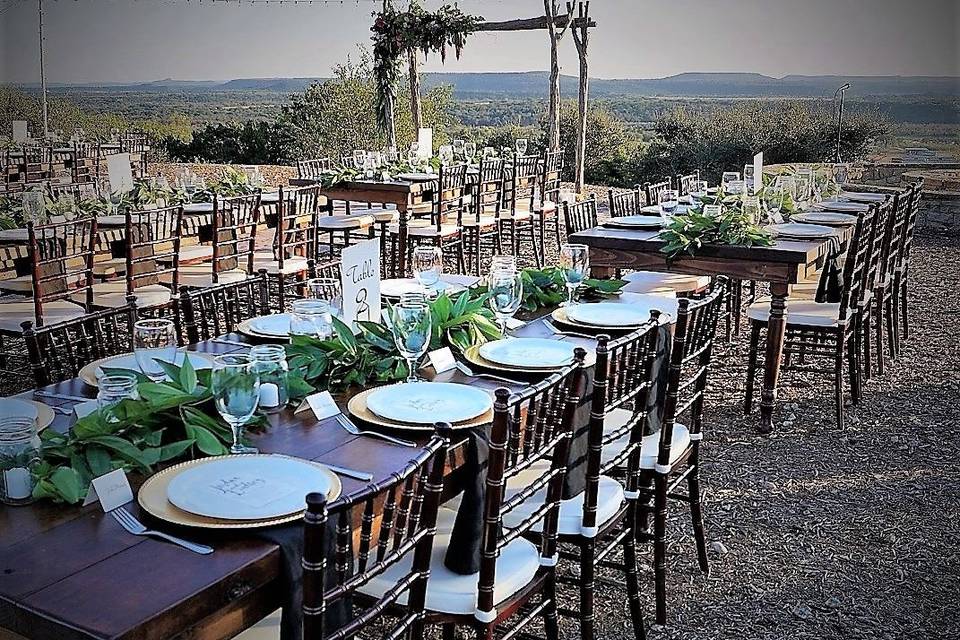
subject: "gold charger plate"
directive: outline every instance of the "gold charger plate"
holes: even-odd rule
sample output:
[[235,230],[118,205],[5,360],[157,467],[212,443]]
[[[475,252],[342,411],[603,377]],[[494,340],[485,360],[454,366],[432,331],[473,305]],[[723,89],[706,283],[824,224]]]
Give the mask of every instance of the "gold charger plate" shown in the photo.
[[251,337],[263,339],[282,340],[289,339],[290,335],[282,336],[257,332],[252,326],[252,321],[257,318],[249,318],[251,319],[246,319],[237,324],[236,331],[240,333]]
[[[463,353],[465,359],[470,363],[478,366],[484,369],[509,373],[539,374],[545,376],[560,370],[563,366],[548,368],[538,367],[534,368],[530,368],[500,364],[485,359],[479,352],[480,345],[474,345],[467,348]],[[595,364],[596,355],[594,350],[586,349],[587,353],[584,362],[584,366],[591,366]]]
[[55,411],[49,406],[39,402],[31,400],[23,400],[37,407],[38,414],[37,419],[37,430],[40,431],[51,425],[55,418]]
[[[355,395],[348,401],[347,408],[351,415],[370,424],[392,429],[423,432],[431,432],[435,429],[433,424],[402,423],[385,419],[372,412],[367,406],[367,397],[379,388],[374,387],[361,392]],[[491,423],[493,419],[493,408],[473,419],[452,424],[452,428],[457,429],[473,427]]]
[[[261,520],[230,520],[205,517],[182,510],[170,503],[167,497],[167,487],[175,476],[186,469],[217,459],[228,457],[241,457],[236,455],[229,455],[197,459],[177,464],[155,474],[145,481],[138,492],[137,499],[142,509],[154,517],[176,525],[198,528],[219,529],[236,529],[259,528],[292,522],[302,518],[302,510],[283,517]],[[338,476],[321,463],[298,459],[318,467],[329,476],[331,489],[327,496],[328,501],[335,500],[342,492],[342,485]],[[279,454],[262,454],[266,455],[281,455]]]
[[[97,369],[105,365],[109,367],[109,362],[120,357],[129,356],[133,356],[133,352],[125,354],[119,354],[115,356],[111,356],[97,360],[88,364],[81,369],[78,376],[85,383],[93,387],[98,387],[97,379],[95,374]],[[209,362],[212,368],[214,360],[214,356],[199,352],[191,351],[190,354],[195,357]]]

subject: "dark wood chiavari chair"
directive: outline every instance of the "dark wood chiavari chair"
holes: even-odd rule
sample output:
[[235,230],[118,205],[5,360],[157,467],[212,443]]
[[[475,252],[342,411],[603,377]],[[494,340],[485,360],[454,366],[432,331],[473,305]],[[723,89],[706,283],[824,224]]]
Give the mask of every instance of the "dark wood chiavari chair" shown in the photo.
[[212,223],[212,245],[211,258],[210,263],[183,265],[183,255],[179,272],[181,285],[196,288],[243,280],[254,273],[254,259],[256,247],[256,237],[260,216],[260,192],[249,195],[226,198],[215,197],[213,202]]
[[183,286],[180,290],[180,308],[182,315],[180,322],[185,332],[187,344],[194,344],[204,340],[208,340],[234,331],[237,325],[244,320],[269,314],[272,310],[269,305],[268,279],[265,270],[256,275],[239,282],[233,282],[200,289],[193,289]]
[[[780,370],[808,371],[815,373],[829,373],[820,367],[804,365],[807,358],[828,358],[833,360],[833,371],[837,425],[842,428],[844,421],[843,392],[843,365],[846,352],[851,394],[854,403],[859,402],[861,386],[860,349],[859,339],[861,328],[858,319],[863,290],[867,286],[869,266],[876,234],[876,207],[872,207],[859,217],[848,248],[843,270],[843,288],[840,303],[820,303],[810,300],[791,300],[787,316],[784,343],[784,362]],[[755,378],[759,367],[762,371],[759,348],[760,333],[769,321],[771,298],[761,298],[747,308],[747,316],[751,323],[751,328],[744,410],[747,415],[752,409]],[[802,361],[796,363],[789,356],[803,353]]]
[[505,190],[506,207],[500,211],[500,236],[504,239],[509,231],[509,246],[513,255],[520,255],[520,233],[527,232],[536,264],[541,269],[544,262],[543,247],[538,244],[536,227],[532,211],[534,207],[537,190],[538,173],[540,157],[536,155],[522,156],[515,154],[513,160],[512,175],[509,188]]
[[694,185],[695,182],[700,180],[700,170],[696,169],[693,173],[685,175],[679,173],[676,177],[676,185],[680,196],[689,194]]
[[648,182],[643,185],[646,193],[648,202],[652,205],[656,205],[660,202],[659,197],[662,192],[672,189],[672,178],[668,176],[661,181],[653,183]]
[[57,200],[66,197],[78,201],[85,198],[91,198],[96,196],[96,185],[92,182],[80,182],[82,183],[59,184],[51,183],[47,185],[47,192],[50,198]]
[[499,217],[502,207],[505,173],[505,162],[502,158],[486,157],[481,160],[479,177],[474,190],[472,206],[473,216],[464,217],[462,224],[464,230],[465,254],[474,274],[480,276],[482,268],[484,244],[489,248],[491,257],[494,253],[502,253],[502,245],[499,230]]
[[135,175],[144,176],[147,172],[149,139],[146,133],[130,132],[122,135],[120,139],[120,153],[129,153],[131,156],[131,162],[134,163]]
[[875,331],[877,372],[882,376],[884,372],[884,319],[886,322],[886,340],[890,357],[896,357],[898,350],[897,335],[899,331],[896,318],[895,285],[896,268],[902,248],[909,219],[914,186],[912,185],[893,196],[890,215],[883,233],[879,267],[873,289],[873,312],[875,316]]
[[622,217],[642,214],[641,209],[647,205],[646,195],[642,185],[636,184],[633,189],[621,193],[617,193],[612,189],[608,189],[609,209],[611,217]]
[[593,193],[587,199],[575,204],[563,203],[563,208],[566,231],[568,235],[593,228],[598,225],[598,215],[596,198]]
[[276,279],[279,298],[279,308],[282,312],[285,308],[288,281],[302,280],[308,269],[309,263],[316,255],[316,223],[319,212],[320,194],[318,185],[304,187],[280,187],[277,209],[277,228],[271,250],[255,252],[254,261],[254,270],[266,270],[271,279]]
[[[871,241],[870,254],[865,273],[865,280],[860,291],[858,321],[860,328],[858,335],[860,341],[863,357],[863,369],[867,380],[872,379],[875,347],[873,342],[874,330],[874,291],[882,277],[882,260],[884,249],[884,241],[889,221],[893,213],[893,197],[888,197],[884,202],[876,206],[873,225],[874,229]],[[875,345],[878,350],[881,345]]]
[[[362,635],[384,616],[403,608],[392,627],[383,629],[383,638],[422,638],[425,625],[425,602],[436,528],[436,521],[450,436],[449,424],[437,423],[438,434],[406,466],[383,481],[342,496],[328,505],[321,493],[308,494],[304,521],[303,590],[303,638],[344,640]],[[342,605],[350,612],[348,621],[340,628],[328,628],[326,617],[328,612]],[[372,596],[357,596],[374,591],[369,587],[382,583],[387,587]],[[353,531],[352,518],[361,512],[359,531]],[[328,557],[329,548],[334,548],[332,562]],[[356,552],[352,539],[358,540]]]
[[923,181],[921,177],[915,184],[902,244],[900,248],[897,265],[895,269],[895,287],[900,309],[899,318],[902,323],[902,339],[909,339],[908,295],[909,291],[909,264],[913,239],[923,190]]
[[22,322],[23,336],[35,385],[41,387],[77,377],[82,367],[103,358],[133,351],[133,326],[137,318],[136,298],[129,296],[124,306],[100,311],[71,320],[35,328],[33,321]]
[[559,206],[561,191],[561,175],[563,167],[564,154],[562,150],[552,151],[544,150],[539,167],[539,177],[538,194],[533,203],[531,208],[540,243],[541,251],[546,252],[546,238],[548,227],[552,227],[558,251],[560,246],[562,235],[560,223]]
[[86,183],[90,182],[95,183],[97,174],[97,158],[96,154],[97,148],[95,144],[90,142],[74,142],[73,147],[71,172],[72,170],[72,178],[74,183]]
[[310,159],[297,161],[296,165],[298,178],[303,179],[320,179],[323,173],[332,169],[332,163],[329,157],[324,158]]

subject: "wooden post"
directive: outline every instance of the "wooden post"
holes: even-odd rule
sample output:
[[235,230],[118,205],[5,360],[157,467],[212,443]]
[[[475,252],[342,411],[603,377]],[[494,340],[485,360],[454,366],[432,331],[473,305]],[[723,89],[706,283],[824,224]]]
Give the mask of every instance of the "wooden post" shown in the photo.
[[[578,105],[577,142],[575,157],[575,189],[578,194],[583,192],[585,181],[585,162],[587,119],[587,108],[589,76],[588,68],[589,10],[589,1],[578,3],[578,23],[572,30],[572,34],[579,58],[579,82]],[[573,15],[574,2],[567,2],[567,16]]]
[[558,33],[555,22],[558,11],[556,0],[544,0],[544,6],[547,19],[547,26],[550,43],[550,67],[548,121],[548,145],[551,150],[557,150],[560,145],[560,137],[559,130],[560,118],[559,111],[560,93],[558,51],[558,43],[563,32]]
[[422,126],[422,113],[420,91],[420,81],[419,77],[417,51],[414,49],[408,49],[409,76],[409,83],[412,126],[415,140],[419,130]]

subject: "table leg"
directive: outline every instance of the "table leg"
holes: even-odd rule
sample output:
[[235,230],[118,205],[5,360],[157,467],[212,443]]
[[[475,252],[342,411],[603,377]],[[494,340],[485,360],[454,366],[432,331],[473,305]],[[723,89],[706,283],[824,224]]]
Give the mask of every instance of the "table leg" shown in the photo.
[[770,287],[771,297],[771,305],[767,328],[765,359],[764,364],[764,378],[760,404],[760,424],[757,430],[764,435],[773,431],[772,417],[776,396],[784,343],[788,286],[780,283],[771,283]]
[[404,202],[397,205],[398,213],[398,243],[395,270],[391,277],[398,278],[402,278],[406,277],[406,259],[408,236],[408,218],[407,213],[408,203]]
[[599,279],[608,279],[615,278],[617,274],[617,270],[616,267],[609,266],[591,265],[590,269],[592,278]]

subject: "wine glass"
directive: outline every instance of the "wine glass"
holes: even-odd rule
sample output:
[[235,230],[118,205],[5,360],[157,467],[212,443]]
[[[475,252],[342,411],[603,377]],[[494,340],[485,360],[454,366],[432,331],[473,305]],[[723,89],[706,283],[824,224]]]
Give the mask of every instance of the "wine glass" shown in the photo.
[[452,149],[454,156],[464,157],[465,153],[465,148],[463,139],[454,139],[452,143]]
[[758,196],[749,196],[744,199],[742,211],[745,217],[753,224],[757,224],[760,219],[760,201]]
[[438,293],[436,286],[440,280],[443,269],[442,251],[440,247],[428,246],[416,246],[413,252],[413,270],[416,278],[423,289],[425,295],[431,297]]
[[589,276],[589,251],[587,245],[577,244],[563,244],[560,250],[560,266],[563,271],[567,290],[567,301],[564,306],[573,305],[576,292],[582,282]]
[[229,449],[232,454],[259,453],[256,448],[241,445],[240,441],[243,427],[250,419],[258,407],[260,392],[260,382],[254,358],[248,354],[229,354],[216,357],[213,364],[211,376],[211,388],[216,409],[232,429],[233,441]]
[[745,164],[744,167],[743,172],[744,192],[751,196],[754,191],[753,187],[755,174],[755,168],[753,164]]
[[464,155],[468,161],[472,161],[476,157],[477,146],[475,142],[468,141],[464,143]]
[[525,155],[527,153],[528,145],[528,140],[525,138],[518,138],[515,142],[515,147],[518,155],[521,156]]
[[449,164],[453,161],[453,147],[450,145],[441,145],[438,150],[438,154],[442,164],[445,166]]
[[842,190],[843,186],[848,180],[848,165],[841,163],[837,163],[832,166],[832,178],[837,187],[838,191]]
[[353,163],[355,168],[359,170],[364,168],[365,163],[366,159],[366,152],[363,150],[357,149],[353,151]]
[[489,305],[496,317],[502,333],[506,336],[507,330],[506,322],[519,310],[522,303],[523,295],[523,284],[520,272],[513,270],[503,270],[491,271],[488,284]]
[[782,213],[785,191],[782,185],[778,183],[775,183],[764,190],[764,201],[768,212],[772,220],[778,223],[782,221]]
[[290,324],[290,335],[306,335],[324,340],[332,336],[332,315],[330,305],[326,299],[318,298],[306,298],[293,301],[291,309]]
[[721,184],[723,188],[724,193],[729,193],[729,183],[737,181],[740,179],[740,173],[733,171],[726,171],[722,173]]
[[177,354],[177,340],[176,329],[173,321],[168,319],[142,319],[134,323],[133,343],[135,360],[142,373],[154,382],[160,382],[166,378],[166,374],[163,368],[158,362],[175,363]]
[[671,189],[667,189],[659,192],[659,203],[662,217],[666,217],[672,215],[679,205],[679,191]]
[[693,204],[707,195],[708,191],[708,185],[706,181],[700,180],[695,180],[692,184],[690,190],[690,195],[693,200]]
[[492,257],[490,271],[491,274],[497,271],[517,271],[517,257],[514,255],[505,254],[503,255],[496,255]]
[[418,361],[428,349],[432,334],[432,316],[430,308],[426,301],[419,296],[407,296],[402,299],[400,303],[390,308],[391,329],[397,349],[407,362],[408,372],[407,382],[416,382],[418,378],[416,373]]

